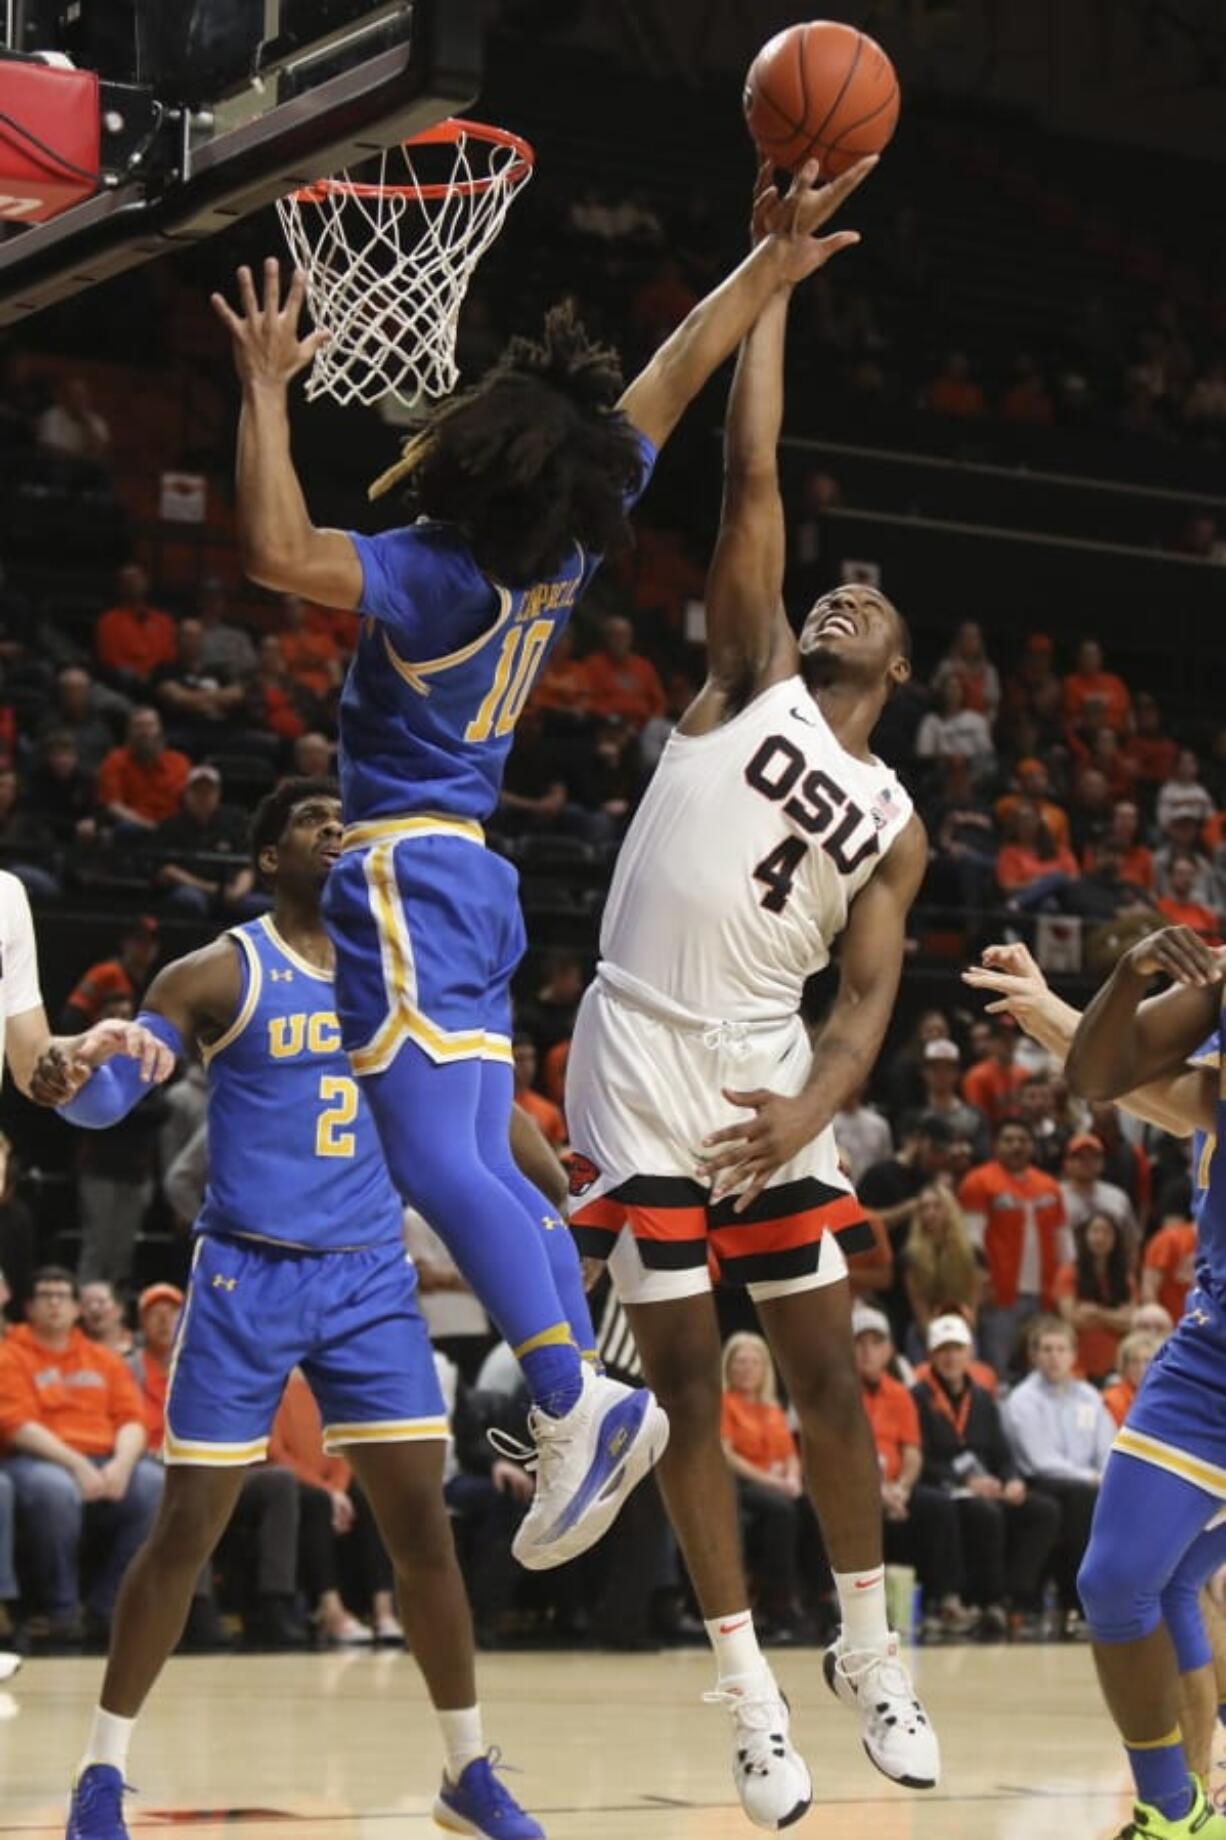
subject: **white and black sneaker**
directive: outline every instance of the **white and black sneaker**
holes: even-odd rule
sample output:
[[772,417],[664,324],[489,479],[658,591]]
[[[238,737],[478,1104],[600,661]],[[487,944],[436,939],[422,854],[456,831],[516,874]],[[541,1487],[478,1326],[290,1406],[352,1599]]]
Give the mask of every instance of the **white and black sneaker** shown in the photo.
[[757,1827],[775,1832],[800,1820],[812,1804],[812,1784],[808,1767],[790,1741],[788,1705],[769,1669],[760,1674],[728,1677],[703,1696],[705,1703],[725,1705],[733,1722],[733,1777],[745,1816]]
[[893,1781],[911,1789],[931,1789],[939,1783],[940,1755],[937,1737],[913,1687],[908,1669],[900,1658],[898,1638],[892,1635],[885,1651],[846,1649],[841,1636],[823,1655],[825,1681],[842,1703],[859,1712],[863,1747],[874,1766]]

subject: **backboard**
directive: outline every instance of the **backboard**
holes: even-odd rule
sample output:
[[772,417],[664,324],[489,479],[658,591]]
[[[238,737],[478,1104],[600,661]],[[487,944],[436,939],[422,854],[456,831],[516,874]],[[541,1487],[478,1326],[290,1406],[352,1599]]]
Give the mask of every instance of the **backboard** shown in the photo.
[[81,7],[76,0],[8,0],[11,52],[61,51],[104,77],[103,188],[49,222],[11,229],[0,247],[0,325],[10,324],[179,245],[206,238],[294,189],[361,161],[472,104],[481,84],[480,0],[116,0],[104,7]]

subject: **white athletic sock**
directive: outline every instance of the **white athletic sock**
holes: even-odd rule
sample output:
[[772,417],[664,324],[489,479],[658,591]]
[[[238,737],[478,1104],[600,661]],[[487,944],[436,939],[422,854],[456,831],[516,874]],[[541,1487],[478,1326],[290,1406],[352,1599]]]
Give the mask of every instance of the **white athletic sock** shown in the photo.
[[884,1652],[890,1639],[886,1608],[885,1571],[883,1566],[871,1570],[833,1574],[841,1609],[843,1645],[849,1650]]
[[721,1617],[706,1620],[704,1625],[716,1658],[720,1682],[730,1677],[752,1675],[769,1668],[760,1649],[755,1632],[752,1613],[747,1609]]
[[476,1759],[486,1754],[480,1706],[475,1705],[471,1708],[436,1712],[444,1747],[446,1776],[451,1783],[456,1783],[466,1767]]
[[95,1708],[89,1739],[79,1768],[83,1770],[88,1766],[98,1764],[114,1767],[126,1777],[129,1748],[136,1720],[106,1712],[100,1705]]

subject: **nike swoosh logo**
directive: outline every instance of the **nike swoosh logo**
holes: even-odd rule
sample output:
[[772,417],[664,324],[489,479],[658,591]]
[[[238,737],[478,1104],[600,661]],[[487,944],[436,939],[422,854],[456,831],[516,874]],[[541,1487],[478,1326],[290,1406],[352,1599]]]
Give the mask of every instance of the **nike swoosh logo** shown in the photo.
[[816,724],[809,715],[805,714],[794,705],[789,712],[793,717],[807,726],[816,727]]
[[732,1633],[747,1626],[751,1620],[751,1616],[746,1616],[739,1620],[732,1623],[721,1623],[719,1630],[719,1634],[727,1634]]
[[863,1590],[873,1588],[883,1581],[879,1578],[872,1578],[868,1579],[857,1579],[855,1582],[855,1590]]

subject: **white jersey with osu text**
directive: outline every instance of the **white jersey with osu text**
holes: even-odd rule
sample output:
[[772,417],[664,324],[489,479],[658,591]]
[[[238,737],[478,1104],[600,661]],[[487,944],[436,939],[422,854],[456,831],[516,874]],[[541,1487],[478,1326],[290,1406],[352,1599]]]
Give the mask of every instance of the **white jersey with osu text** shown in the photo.
[[620,851],[601,930],[601,959],[615,984],[621,974],[692,1018],[751,1023],[796,1014],[807,978],[825,967],[855,899],[911,816],[912,803],[894,773],[878,760],[861,760],[843,750],[801,677],[795,676],[767,690],[732,720],[704,736],[672,735]]

